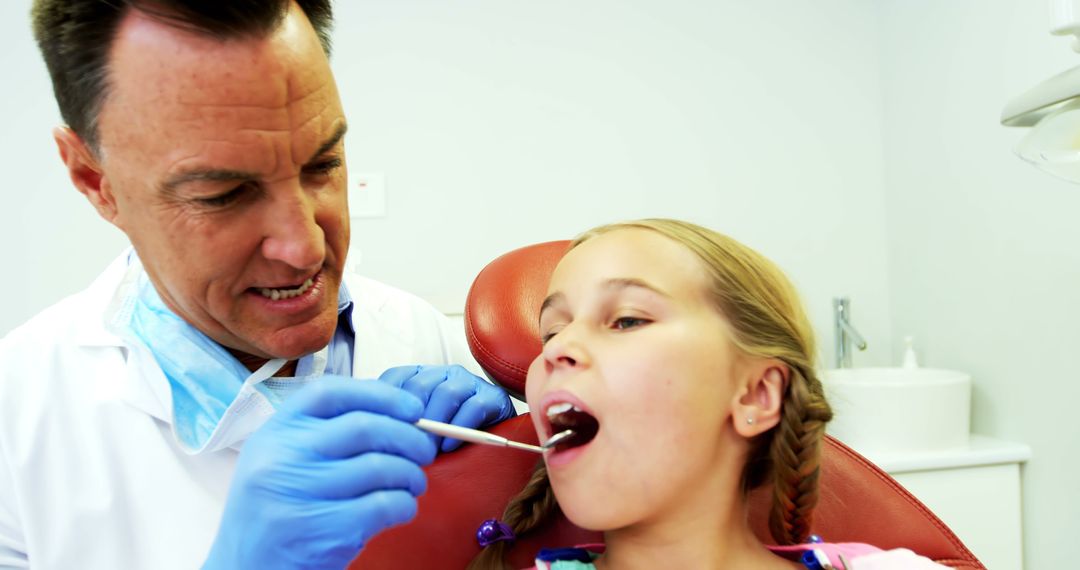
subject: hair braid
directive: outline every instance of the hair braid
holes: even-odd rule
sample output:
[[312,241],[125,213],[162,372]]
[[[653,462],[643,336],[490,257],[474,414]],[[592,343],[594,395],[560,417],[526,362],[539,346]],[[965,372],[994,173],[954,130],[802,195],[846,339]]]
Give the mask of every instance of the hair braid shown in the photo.
[[781,420],[774,433],[769,450],[772,465],[773,501],[769,517],[769,528],[774,539],[781,544],[795,544],[805,542],[809,534],[813,510],[818,500],[818,483],[822,442],[826,423],[831,419],[832,413],[823,396],[820,383],[812,372],[806,374],[793,367],[788,389],[788,396],[783,405]]
[[[535,468],[529,480],[521,491],[511,499],[504,511],[501,520],[511,528],[518,537],[523,536],[537,528],[550,519],[558,510],[558,504],[549,482],[545,463],[541,460]],[[494,543],[483,549],[470,563],[466,570],[507,570],[511,568],[504,559],[511,544],[505,540]]]

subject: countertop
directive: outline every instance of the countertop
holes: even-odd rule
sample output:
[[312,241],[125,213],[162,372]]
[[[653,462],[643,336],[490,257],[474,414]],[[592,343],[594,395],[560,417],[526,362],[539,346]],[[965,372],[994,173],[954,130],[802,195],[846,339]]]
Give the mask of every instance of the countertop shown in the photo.
[[1028,445],[971,433],[968,446],[940,450],[893,453],[873,450],[857,450],[888,473],[893,474],[921,471],[1026,462],[1031,456],[1031,450]]

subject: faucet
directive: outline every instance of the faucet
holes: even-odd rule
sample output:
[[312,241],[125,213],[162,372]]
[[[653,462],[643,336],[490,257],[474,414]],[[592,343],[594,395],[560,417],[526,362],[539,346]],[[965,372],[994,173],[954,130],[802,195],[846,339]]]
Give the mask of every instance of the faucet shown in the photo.
[[837,297],[833,299],[835,356],[835,368],[852,368],[851,347],[852,342],[860,351],[866,349],[867,343],[855,328],[851,325],[850,320],[851,311],[850,306],[850,297]]

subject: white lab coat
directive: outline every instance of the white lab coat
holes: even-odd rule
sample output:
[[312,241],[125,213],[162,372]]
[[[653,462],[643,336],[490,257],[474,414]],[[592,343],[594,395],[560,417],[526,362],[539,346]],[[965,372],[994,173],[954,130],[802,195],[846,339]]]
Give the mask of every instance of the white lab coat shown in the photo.
[[[176,444],[169,428],[171,398],[167,381],[154,360],[144,349],[135,349],[104,329],[103,316],[126,269],[126,254],[113,263],[87,290],[61,301],[0,340],[0,568],[71,569],[193,569],[201,566],[215,535],[238,454],[234,449],[189,457]],[[371,280],[349,276],[346,281],[355,305],[352,314],[355,333],[354,376],[373,379],[390,366],[459,363],[479,372],[464,343],[463,331],[456,330],[442,314],[420,299]]]

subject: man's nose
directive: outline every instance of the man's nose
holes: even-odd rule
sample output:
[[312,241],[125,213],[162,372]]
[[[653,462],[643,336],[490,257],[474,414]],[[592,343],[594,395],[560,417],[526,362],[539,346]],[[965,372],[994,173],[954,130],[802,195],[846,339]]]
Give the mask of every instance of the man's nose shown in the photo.
[[316,221],[317,205],[315,197],[297,184],[295,188],[273,194],[271,205],[264,221],[264,237],[261,247],[263,256],[272,261],[279,261],[298,269],[315,269],[322,265],[325,258],[325,233]]

